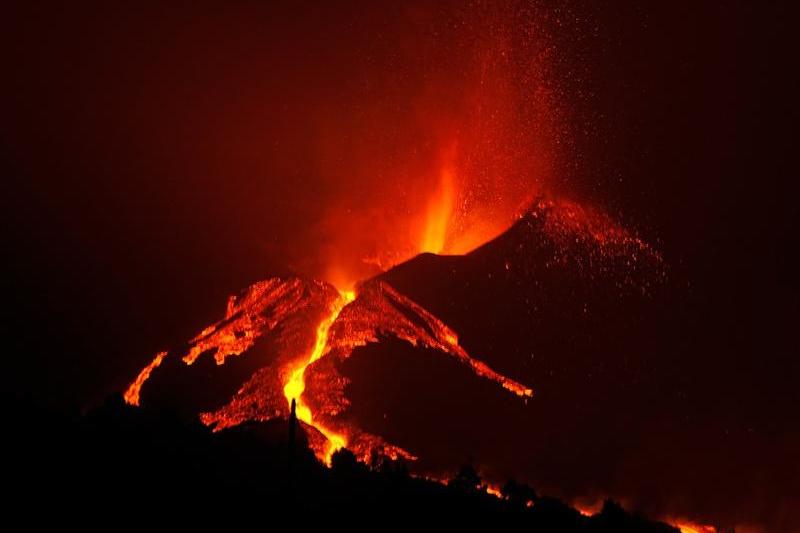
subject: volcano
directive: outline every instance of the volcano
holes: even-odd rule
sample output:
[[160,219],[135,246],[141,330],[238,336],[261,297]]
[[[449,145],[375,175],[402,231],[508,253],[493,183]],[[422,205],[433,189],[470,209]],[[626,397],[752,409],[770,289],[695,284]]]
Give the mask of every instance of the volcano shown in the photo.
[[[470,438],[455,434],[452,439],[429,434],[426,424],[402,418],[435,405],[453,420],[485,416],[486,408],[513,401],[512,413],[524,413],[533,392],[530,382],[550,386],[527,355],[533,343],[537,350],[564,349],[555,322],[571,323],[575,341],[587,337],[587,323],[574,322],[573,314],[584,315],[599,301],[616,308],[620,299],[642,300],[663,275],[662,259],[652,248],[605,215],[567,201],[539,200],[504,234],[468,254],[457,256],[420,255],[356,286],[354,291],[343,291],[326,282],[295,277],[277,277],[258,282],[229,299],[224,318],[204,329],[185,345],[157,354],[131,384],[124,397],[129,404],[150,403],[171,405],[198,415],[202,422],[220,431],[245,422],[287,418],[292,400],[297,402],[297,417],[305,424],[311,446],[320,460],[328,462],[333,451],[346,446],[364,460],[375,454],[418,460],[423,470],[435,471],[459,458],[452,450]],[[498,319],[519,330],[511,332],[497,327]],[[466,397],[475,405],[452,404],[452,399]],[[496,317],[489,320],[479,308],[492,309]],[[464,332],[470,342],[462,342],[457,331]],[[612,348],[595,343],[599,352]]]

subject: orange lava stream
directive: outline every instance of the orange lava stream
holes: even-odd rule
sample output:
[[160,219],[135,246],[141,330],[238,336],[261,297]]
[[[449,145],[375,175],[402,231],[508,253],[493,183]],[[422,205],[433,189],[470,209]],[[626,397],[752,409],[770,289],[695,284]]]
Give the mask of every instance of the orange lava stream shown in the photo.
[[683,533],[717,533],[717,529],[715,527],[707,525],[701,525],[689,522],[683,521],[678,521],[670,524],[676,527]]
[[138,406],[140,402],[140,394],[141,388],[150,375],[153,370],[160,365],[162,361],[168,352],[164,351],[158,353],[152,361],[142,370],[134,381],[128,388],[124,394],[124,399],[127,404],[131,405]]
[[326,437],[328,445],[323,458],[326,464],[330,465],[331,458],[334,452],[346,446],[347,442],[346,436],[335,432],[314,421],[310,407],[303,402],[302,395],[305,389],[304,375],[307,367],[324,356],[328,351],[328,338],[331,325],[335,322],[343,308],[355,299],[355,293],[351,291],[342,291],[339,298],[333,305],[330,313],[318,326],[314,348],[306,361],[300,366],[290,371],[288,380],[284,386],[284,394],[291,408],[292,399],[296,401],[296,415],[298,419],[313,427]]

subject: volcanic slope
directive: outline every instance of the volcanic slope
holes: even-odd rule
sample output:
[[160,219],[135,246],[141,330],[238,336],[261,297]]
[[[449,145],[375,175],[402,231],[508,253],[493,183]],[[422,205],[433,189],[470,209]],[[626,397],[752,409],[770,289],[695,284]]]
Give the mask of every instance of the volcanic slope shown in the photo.
[[[591,410],[592,402],[585,402],[569,376],[596,372],[598,377],[612,375],[618,359],[627,357],[616,325],[630,325],[625,316],[639,317],[664,274],[661,259],[649,246],[604,215],[569,202],[540,200],[502,236],[464,256],[434,256],[426,253],[360,285],[349,300],[326,282],[279,277],[255,284],[229,302],[225,318],[201,332],[185,346],[162,355],[148,382],[135,381],[137,400],[156,403],[169,396],[180,404],[187,389],[196,389],[186,377],[198,364],[205,367],[194,375],[205,382],[204,391],[224,391],[190,404],[205,423],[221,430],[247,421],[287,417],[290,398],[287,385],[301,368],[303,420],[320,430],[311,434],[312,446],[323,460],[337,447],[345,444],[363,458],[377,451],[391,456],[418,457],[420,470],[434,472],[451,469],[461,461],[473,458],[512,472],[518,461],[510,457],[495,458],[497,447],[493,435],[528,444],[535,428],[549,428],[565,412],[562,404],[555,413],[541,418],[547,402],[539,402],[540,385],[546,398],[556,398],[578,409]],[[226,386],[215,387],[213,381],[218,374]]]

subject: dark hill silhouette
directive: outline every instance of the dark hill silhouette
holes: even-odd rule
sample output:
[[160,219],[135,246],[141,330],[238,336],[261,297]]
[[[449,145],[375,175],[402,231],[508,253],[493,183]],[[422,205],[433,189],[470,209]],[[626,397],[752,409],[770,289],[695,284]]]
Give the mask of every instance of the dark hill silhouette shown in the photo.
[[168,411],[129,407],[116,395],[100,407],[84,415],[68,416],[26,408],[15,413],[18,430],[10,436],[4,480],[12,490],[8,501],[12,516],[24,509],[70,509],[60,519],[63,524],[81,516],[94,521],[92,509],[121,513],[134,521],[176,517],[190,523],[210,515],[215,520],[231,517],[281,516],[281,520],[305,516],[291,513],[314,512],[316,518],[364,517],[378,526],[409,520],[444,519],[454,523],[471,518],[493,519],[494,523],[521,523],[531,531],[620,532],[676,532],[674,528],[627,513],[616,505],[589,519],[560,501],[538,497],[532,507],[520,506],[516,500],[498,498],[481,491],[479,473],[472,471],[472,487],[457,483],[446,485],[409,476],[403,464],[377,457],[371,466],[359,463],[347,449],[335,453],[330,470],[317,462],[307,444],[304,428],[299,428],[292,470],[288,466],[288,422],[246,423],[214,434],[201,424]]

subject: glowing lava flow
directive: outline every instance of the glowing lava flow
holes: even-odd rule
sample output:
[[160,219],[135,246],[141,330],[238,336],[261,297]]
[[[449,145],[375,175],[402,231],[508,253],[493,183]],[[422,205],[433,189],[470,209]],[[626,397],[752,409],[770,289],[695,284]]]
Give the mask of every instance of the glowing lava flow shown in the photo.
[[334,432],[318,423],[314,422],[311,410],[307,404],[303,402],[302,396],[305,389],[305,372],[307,367],[324,356],[328,350],[328,337],[330,329],[344,307],[355,299],[354,291],[342,291],[339,299],[334,302],[330,314],[318,325],[315,345],[307,361],[290,372],[290,376],[283,389],[286,399],[291,407],[292,400],[296,400],[296,415],[298,419],[315,428],[327,438],[328,445],[325,455],[325,462],[329,464],[333,453],[347,445],[346,436]]
[[677,528],[683,533],[716,533],[717,529],[713,526],[697,524],[685,521],[677,521],[670,524]]
[[142,370],[134,381],[128,388],[124,394],[124,401],[130,405],[138,406],[140,402],[140,393],[142,385],[146,382],[153,370],[160,365],[162,361],[168,352],[164,351],[158,353],[152,361],[144,368]]

